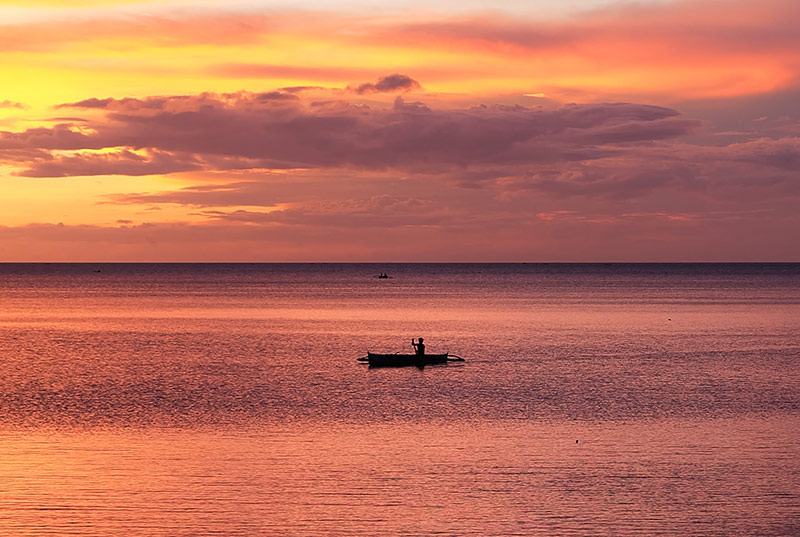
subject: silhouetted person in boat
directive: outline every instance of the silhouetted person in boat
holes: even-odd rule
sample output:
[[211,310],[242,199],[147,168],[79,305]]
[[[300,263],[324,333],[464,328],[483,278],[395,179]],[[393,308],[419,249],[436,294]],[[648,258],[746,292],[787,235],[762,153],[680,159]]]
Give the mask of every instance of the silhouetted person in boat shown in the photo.
[[412,345],[415,349],[416,354],[420,356],[425,354],[425,346],[423,342],[423,338],[421,336],[418,341],[418,343],[415,343],[413,337],[412,340]]

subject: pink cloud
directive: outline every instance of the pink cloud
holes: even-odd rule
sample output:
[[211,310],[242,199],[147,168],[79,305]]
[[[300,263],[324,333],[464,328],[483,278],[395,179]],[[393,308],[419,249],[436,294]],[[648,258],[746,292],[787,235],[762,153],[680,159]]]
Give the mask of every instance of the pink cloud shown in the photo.
[[[156,43],[160,46],[180,46],[196,43],[221,45],[254,43],[267,33],[277,28],[298,27],[298,17],[292,13],[274,14],[270,16],[253,14],[213,13],[180,18],[159,16],[132,16],[124,18],[90,18],[65,21],[18,24],[0,24],[0,52],[19,51],[43,51],[58,50],[70,43],[133,37],[142,42]],[[309,14],[309,23],[315,18]]]
[[[271,91],[120,99],[92,98],[60,106],[86,111],[87,120],[0,134],[0,160],[19,169],[18,175],[49,176],[183,173],[199,183],[176,191],[121,193],[98,201],[139,207],[145,221],[103,226],[39,226],[0,229],[3,242],[34,259],[47,254],[25,249],[28,239],[57,253],[59,243],[80,242],[88,252],[102,244],[115,259],[210,259],[181,241],[202,241],[210,251],[229,260],[265,245],[281,260],[407,259],[412,244],[418,260],[545,259],[568,260],[633,260],[651,260],[736,259],[791,259],[800,254],[785,233],[797,223],[797,204],[800,199],[800,138],[777,133],[727,143],[703,130],[704,124],[671,108],[631,103],[572,104],[554,108],[493,105],[440,109],[399,98],[390,106],[367,106],[342,100],[312,101],[302,87]],[[152,209],[168,204],[186,206],[203,224],[146,223]],[[737,237],[737,247],[723,242],[726,231]]]
[[800,17],[800,6],[793,0],[730,0],[724,3],[705,0],[682,0],[674,2],[614,6],[589,12],[566,20],[540,21],[499,14],[480,14],[417,22],[375,21],[371,31],[364,32],[363,39],[402,44],[471,46],[483,49],[541,52],[571,50],[590,55],[606,56],[612,50],[622,58],[656,61],[667,59],[673,61],[683,53],[685,61],[693,61],[701,57],[770,51],[792,52],[797,46],[795,21]]
[[374,83],[362,83],[350,89],[357,94],[382,93],[395,93],[421,90],[422,86],[415,80],[405,75],[399,74],[392,74],[380,78]]
[[92,141],[91,137],[74,129],[68,124],[59,124],[50,128],[40,127],[18,132],[0,131],[0,152],[12,150],[67,150],[90,149],[100,149],[106,146],[104,141],[98,140]]
[[11,150],[85,150],[109,148],[147,150],[159,156],[159,162],[124,152],[114,157],[58,157],[30,162],[22,174],[64,176],[91,173],[127,173],[133,163],[138,171],[147,166],[174,171],[195,170],[201,160],[207,169],[278,168],[328,168],[391,169],[436,172],[458,168],[521,166],[605,158],[630,150],[626,147],[685,135],[698,128],[698,121],[680,118],[674,109],[626,103],[570,105],[553,110],[515,106],[482,106],[463,109],[433,110],[421,103],[408,103],[398,97],[391,108],[377,108],[340,101],[305,103],[294,93],[276,91],[263,93],[214,94],[136,99],[90,99],[59,106],[104,110],[104,118],[82,124],[80,130],[66,124],[17,132],[0,132],[0,153]]
[[[552,109],[501,105],[439,110],[398,98],[391,108],[356,105],[343,101],[307,102],[300,92],[280,90],[274,92],[165,96],[140,99],[89,99],[60,106],[98,110],[102,115],[77,127],[66,124],[17,132],[0,132],[0,159],[23,169],[17,174],[35,177],[61,177],[73,175],[138,175],[211,170],[308,169],[320,176],[335,171],[343,183],[365,173],[377,172],[491,190],[501,197],[521,196],[526,192],[560,198],[578,197],[611,200],[641,199],[656,191],[717,192],[719,197],[754,196],[765,198],[796,195],[800,147],[797,137],[763,138],[724,145],[690,144],[679,139],[698,130],[698,121],[682,118],[675,109],[627,103],[574,104]],[[112,201],[128,203],[181,203],[208,207],[263,203],[253,194],[256,182],[246,181],[230,188],[119,196]],[[293,198],[284,195],[262,202],[267,205]]]
[[4,101],[0,101],[0,109],[5,108],[10,108],[24,109],[28,108],[22,103],[17,102],[8,100],[2,100]]
[[[146,46],[177,47],[198,44],[220,46],[265,45],[278,34],[302,41],[322,41],[333,46],[394,48],[387,56],[402,58],[382,67],[390,72],[409,68],[408,55],[419,56],[422,49],[463,56],[450,64],[442,61],[420,62],[414,76],[451,84],[457,79],[473,85],[465,90],[481,89],[482,82],[497,77],[518,78],[513,91],[521,91],[525,80],[546,79],[548,87],[531,88],[567,98],[569,94],[600,95],[634,95],[675,97],[679,91],[686,95],[743,95],[797,84],[800,78],[795,22],[800,16],[800,9],[794,0],[687,0],[605,8],[560,20],[541,20],[493,12],[456,17],[426,15],[413,17],[348,15],[341,13],[277,10],[264,13],[223,11],[155,17],[142,16],[0,26],[0,51],[63,51],[68,44],[97,40],[102,48],[115,39],[122,39],[127,47]],[[224,77],[296,77],[312,83],[336,81],[349,82],[381,73],[363,65],[290,65],[233,61],[186,64],[187,69]],[[565,80],[591,78],[585,87],[567,87]],[[476,52],[474,66],[462,58]],[[605,88],[603,81],[615,87]]]
[[27,169],[17,174],[26,177],[54,177],[100,175],[123,175],[134,176],[164,174],[201,168],[201,164],[190,155],[176,155],[153,150],[148,151],[144,156],[128,150],[122,150],[109,153],[92,153],[61,156],[35,160]]
[[231,211],[206,211],[200,214],[222,221],[266,224],[273,223],[285,225],[318,228],[359,228],[428,227],[452,224],[457,216],[441,206],[437,206],[429,200],[410,197],[400,198],[385,194],[378,194],[366,199],[318,200],[303,203],[296,207],[265,212],[239,210]]
[[677,213],[662,212],[623,215],[612,212],[588,213],[580,218],[558,218],[547,221],[534,218],[515,218],[507,226],[502,216],[486,213],[462,220],[454,218],[429,226],[394,225],[388,218],[380,225],[328,225],[336,219],[323,219],[324,225],[287,215],[282,221],[253,225],[252,218],[240,213],[244,223],[231,218],[200,224],[114,223],[108,226],[78,226],[43,224],[15,227],[0,227],[0,240],[10,255],[6,259],[47,261],[66,259],[77,261],[96,261],[101,250],[104,259],[116,261],[320,261],[493,261],[502,260],[535,261],[753,261],[776,260],[800,261],[795,241],[785,230],[800,225],[797,215],[772,215],[769,219],[749,212],[733,212],[717,215],[707,213],[679,220],[669,217]]

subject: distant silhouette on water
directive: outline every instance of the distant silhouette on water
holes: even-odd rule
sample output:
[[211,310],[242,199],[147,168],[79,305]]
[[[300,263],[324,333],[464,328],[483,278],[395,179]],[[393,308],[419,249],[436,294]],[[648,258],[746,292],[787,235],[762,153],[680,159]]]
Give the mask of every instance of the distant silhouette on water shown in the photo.
[[373,353],[368,351],[365,357],[357,358],[361,362],[369,363],[370,367],[397,367],[410,366],[423,367],[430,364],[442,364],[450,362],[463,362],[464,359],[456,355],[452,355],[448,353],[440,353],[426,354],[424,340],[421,336],[416,342],[412,337],[412,345],[415,350],[414,354],[392,353]]
[[378,278],[383,279],[387,279],[389,278],[388,274],[384,273],[381,273],[378,277]]

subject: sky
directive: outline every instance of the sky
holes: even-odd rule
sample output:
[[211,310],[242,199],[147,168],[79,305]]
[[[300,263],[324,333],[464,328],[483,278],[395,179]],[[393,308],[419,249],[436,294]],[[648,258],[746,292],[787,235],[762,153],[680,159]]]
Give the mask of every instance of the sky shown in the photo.
[[581,262],[800,261],[800,3],[795,0],[515,0],[295,1],[0,0],[0,261],[270,262],[274,261]]

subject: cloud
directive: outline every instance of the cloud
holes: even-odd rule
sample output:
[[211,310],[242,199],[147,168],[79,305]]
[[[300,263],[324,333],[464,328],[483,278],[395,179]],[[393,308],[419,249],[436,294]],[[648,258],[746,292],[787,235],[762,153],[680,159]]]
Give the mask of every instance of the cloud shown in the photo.
[[421,90],[422,86],[415,80],[405,75],[399,74],[393,74],[379,78],[376,83],[362,83],[351,90],[357,94],[380,93],[387,93],[404,92],[416,90]]
[[565,167],[560,170],[510,178],[502,183],[501,188],[508,190],[522,189],[545,193],[555,198],[563,199],[577,196],[599,200],[629,200],[640,199],[656,191],[663,191],[670,188],[682,190],[691,189],[701,181],[690,167],[662,162],[649,163],[644,160],[638,160],[634,166],[623,164],[611,167],[607,166],[577,163]]
[[[728,145],[724,150],[732,159],[761,166],[767,166],[789,171],[800,172],[800,137],[788,137],[780,140],[764,138],[742,143]],[[800,177],[797,182],[800,183]]]
[[[277,28],[298,27],[298,17],[291,13],[276,13],[269,15],[222,13],[206,13],[184,18],[145,15],[121,17],[115,16],[79,18],[67,21],[52,21],[23,24],[0,24],[0,52],[25,51],[39,52],[63,49],[65,45],[84,42],[134,38],[139,42],[149,43],[164,47],[183,46],[190,44],[221,45],[250,44],[258,42],[261,37]],[[315,17],[308,13],[307,20],[312,21]]]
[[122,204],[173,204],[201,207],[251,206],[273,207],[279,203],[297,201],[310,194],[309,189],[317,193],[324,190],[325,182],[314,181],[307,187],[301,179],[294,181],[276,181],[280,176],[264,173],[259,175],[258,180],[230,182],[221,184],[195,185],[172,191],[153,193],[137,193],[115,194],[107,198],[109,203]]
[[[794,0],[680,0],[614,6],[559,20],[511,17],[501,11],[453,17],[431,13],[355,16],[326,12],[205,10],[152,17],[99,10],[93,20],[73,18],[56,23],[0,24],[0,51],[23,51],[6,54],[8,77],[24,85],[31,68],[58,69],[58,78],[75,84],[38,88],[31,104],[37,108],[60,91],[66,101],[50,119],[8,117],[0,131],[0,160],[5,172],[24,177],[129,176],[180,173],[181,189],[159,180],[82,179],[46,182],[9,178],[11,188],[52,188],[54,198],[68,192],[71,217],[89,222],[106,219],[116,227],[47,225],[0,229],[0,248],[5,257],[30,253],[29,259],[75,258],[78,243],[118,259],[209,259],[235,259],[244,252],[275,252],[278,259],[357,259],[389,259],[409,251],[419,260],[455,260],[479,251],[483,259],[623,259],[633,251],[648,259],[736,259],[736,252],[755,258],[798,257],[790,230],[796,229],[800,182],[797,28],[800,4]],[[195,89],[248,87],[236,79],[275,79],[275,91],[168,95]],[[137,98],[122,98],[107,88],[110,68],[117,86],[132,88]],[[179,221],[182,215],[196,224],[135,223],[144,219]],[[20,102],[2,101],[7,116],[19,116]],[[28,100],[19,89],[9,88],[8,98]],[[120,205],[90,212],[96,201]],[[523,97],[523,93],[548,95],[548,100]],[[103,192],[88,199],[81,192]],[[264,91],[263,80],[250,86]]]
[[4,101],[0,101],[0,109],[5,108],[10,108],[25,109],[28,107],[22,103],[12,101],[8,100],[2,100]]
[[367,173],[350,170],[317,170],[310,169],[287,172],[270,172],[263,170],[249,170],[191,173],[187,178],[198,183],[172,191],[113,194],[107,197],[108,203],[136,205],[165,204],[184,205],[198,208],[251,207],[264,207],[291,206],[296,208],[298,203],[314,200],[345,203],[349,200],[360,199],[368,192],[374,192],[378,187],[380,194],[398,199],[423,199],[438,197],[443,185],[427,179],[389,173]]
[[[64,108],[93,109],[93,118],[78,125],[62,124],[16,132],[0,132],[0,160],[17,168],[17,175],[35,177],[103,175],[148,175],[184,172],[219,174],[201,184],[170,192],[129,193],[106,197],[106,203],[191,206],[204,209],[199,215],[218,221],[277,226],[299,226],[303,222],[323,227],[453,225],[452,213],[429,206],[418,213],[400,210],[401,204],[358,206],[365,200],[453,200],[454,192],[420,194],[422,184],[437,184],[464,190],[479,190],[478,198],[492,196],[507,202],[551,200],[532,210],[521,204],[512,212],[517,219],[530,212],[552,213],[552,200],[583,200],[618,205],[620,212],[641,212],[637,204],[649,204],[650,211],[681,215],[702,202],[730,211],[744,204],[767,204],[800,197],[800,143],[796,137],[762,138],[724,145],[701,145],[687,141],[702,125],[671,108],[631,103],[572,104],[554,108],[493,105],[439,109],[397,98],[392,106],[368,106],[341,100],[310,102],[303,93],[286,90],[150,97],[131,99],[95,98],[67,104]],[[487,208],[484,200],[458,210],[461,225]],[[491,225],[502,225],[498,210]],[[234,173],[240,181],[225,176]]]
[[98,139],[93,140],[92,137],[74,128],[69,124],[59,124],[51,128],[39,127],[19,132],[0,131],[0,152],[11,150],[68,150],[91,149],[100,149],[106,146],[106,142]]
[[[451,200],[454,194],[420,195],[419,186],[425,183],[465,187],[502,200],[588,200],[619,205],[622,212],[641,211],[631,203],[649,203],[651,212],[688,213],[686,204],[711,203],[734,209],[743,204],[800,197],[798,174],[800,147],[797,137],[763,138],[724,145],[701,145],[687,141],[702,125],[671,108],[631,103],[572,104],[554,108],[493,105],[439,109],[397,98],[392,106],[368,106],[341,100],[310,102],[303,93],[286,90],[150,97],[131,99],[94,98],[70,103],[63,108],[93,109],[92,118],[78,125],[62,124],[16,132],[0,132],[0,160],[16,167],[18,176],[55,177],[98,175],[148,175],[184,172],[220,174],[204,183],[172,192],[128,193],[105,198],[110,204],[171,204],[202,208],[204,218],[259,225],[299,225],[304,221],[323,227],[429,225],[452,225],[451,213],[428,208],[417,215],[394,204],[358,209],[356,200]],[[474,201],[471,210],[459,210],[462,226],[470,214],[485,211],[485,202]],[[553,210],[549,203],[531,210],[547,214]],[[518,218],[531,211],[522,204],[514,210]],[[388,193],[402,180],[412,183]],[[239,181],[224,176],[233,173],[246,178]],[[677,200],[674,206],[664,207],[667,199]],[[391,198],[377,198],[376,189]],[[498,215],[491,225],[501,226]]]
[[[691,51],[696,56],[704,57],[762,50],[794,49],[796,45],[796,20],[800,15],[800,8],[795,0],[728,0],[722,3],[708,0],[684,0],[673,2],[610,6],[567,19],[548,21],[509,16],[498,12],[408,22],[402,21],[375,21],[367,40],[379,35],[382,41],[423,46],[457,43],[468,48],[538,52],[574,50],[592,56],[604,56],[611,50],[629,58],[660,60],[665,53],[674,58],[679,53]],[[657,51],[655,45],[663,46],[666,42],[674,46],[669,50]],[[629,46],[636,42],[644,49],[635,50]]]
[[694,145],[675,141],[639,147],[633,152],[611,158],[588,161],[565,162],[560,166],[543,166],[526,174],[511,175],[497,181],[497,187],[508,193],[530,191],[563,199],[574,197],[601,200],[641,200],[655,192],[681,194],[684,203],[728,202],[738,204],[774,203],[778,200],[796,200],[800,194],[800,138],[764,139],[719,146]]
[[[60,104],[55,106],[56,109],[65,108],[90,108],[104,109],[115,100],[111,98],[100,99],[96,98],[90,98],[77,102]],[[129,100],[127,99],[123,99],[122,101]]]
[[[598,159],[629,151],[632,146],[689,134],[700,125],[697,121],[681,118],[676,110],[656,106],[622,103],[574,104],[552,110],[500,105],[438,110],[397,98],[391,108],[357,105],[344,101],[304,102],[294,93],[279,91],[260,93],[203,94],[192,96],[152,97],[141,99],[88,99],[59,106],[103,110],[101,118],[82,123],[80,128],[67,124],[16,132],[0,132],[0,151],[34,149],[51,151],[112,150],[137,152],[116,154],[112,157],[55,155],[47,162],[27,162],[28,169],[21,174],[62,176],[84,174],[94,169],[110,173],[123,173],[150,168],[174,171],[271,168],[354,168],[370,170],[396,169],[411,172],[431,172],[489,166],[504,167]],[[140,151],[149,151],[158,161],[135,156]]]
[[[800,12],[796,0],[684,0],[605,8],[555,21],[503,14],[503,10],[459,16],[432,13],[409,15],[352,14],[275,9],[260,13],[238,10],[175,12],[171,16],[117,15],[100,11],[95,19],[79,18],[56,22],[0,25],[0,51],[29,51],[18,60],[9,54],[10,63],[23,72],[39,53],[53,53],[59,69],[78,70],[77,77],[112,67],[106,62],[86,61],[83,51],[94,50],[93,57],[111,56],[124,49],[130,61],[113,62],[113,68],[134,78],[160,71],[203,77],[295,79],[285,84],[318,85],[370,79],[384,72],[408,73],[426,82],[426,87],[466,93],[541,92],[556,100],[614,100],[650,100],[655,94],[670,100],[708,96],[751,95],[797,84],[800,73],[797,57],[796,22]],[[387,80],[353,86],[365,92],[416,89]],[[209,54],[185,54],[184,48],[199,45],[210,48]],[[248,61],[249,51],[264,50],[263,62]],[[383,60],[377,68],[374,58],[377,53]]]
[[109,153],[80,153],[68,156],[60,155],[52,158],[35,160],[28,168],[16,175],[27,177],[55,177],[105,175],[122,175],[135,176],[165,174],[181,171],[200,169],[201,165],[197,160],[188,155],[181,156],[152,150],[143,155],[127,150],[122,150]]
[[403,225],[390,219],[361,220],[360,225],[349,225],[344,217],[337,226],[336,216],[319,214],[319,223],[308,221],[308,214],[288,212],[272,216],[271,221],[259,222],[260,215],[242,212],[203,223],[154,223],[130,224],[115,221],[106,226],[39,224],[14,227],[0,226],[0,243],[10,261],[96,261],[99,250],[108,261],[411,261],[609,261],[733,261],[800,261],[794,235],[785,231],[800,226],[796,213],[775,214],[750,211],[677,211],[655,210],[616,211],[605,209],[579,211],[568,208],[512,216],[486,212],[476,215],[444,215],[431,217],[431,225]]
[[[721,2],[710,0],[683,0],[674,2],[623,3],[564,19],[546,21],[505,15],[500,12],[404,21],[374,21],[368,30],[356,36],[363,45],[376,42],[401,49],[408,47],[418,51],[448,51],[471,56],[478,65],[484,61],[494,63],[494,77],[535,80],[537,90],[560,100],[573,99],[579,94],[591,99],[599,96],[659,95],[668,100],[685,97],[750,95],[796,84],[800,76],[800,65],[797,61],[797,20],[800,16],[800,4],[793,0],[728,0]],[[450,66],[441,65],[442,77]]]
[[431,227],[452,223],[455,216],[448,210],[436,206],[429,200],[412,197],[397,197],[385,194],[378,194],[368,198],[339,200],[319,200],[301,203],[295,206],[266,212],[245,210],[225,211],[214,210],[200,213],[215,220],[230,222],[267,224],[268,223],[316,228],[357,228]]

